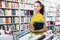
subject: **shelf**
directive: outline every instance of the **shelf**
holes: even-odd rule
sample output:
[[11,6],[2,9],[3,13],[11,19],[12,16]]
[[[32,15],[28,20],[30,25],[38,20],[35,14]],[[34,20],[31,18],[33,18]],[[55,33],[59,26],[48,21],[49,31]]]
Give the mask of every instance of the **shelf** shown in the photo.
[[24,16],[20,16],[23,17],[31,17],[33,15],[26,15]]
[[20,30],[11,30],[13,31],[9,31],[12,32],[18,32]]
[[49,17],[55,17],[53,16],[46,16]]
[[55,22],[60,22],[60,20],[56,20]]
[[60,24],[59,24],[55,26],[60,26]]
[[[29,3],[25,3],[23,4],[33,5],[35,4]],[[22,3],[21,1],[20,3]]]
[[30,24],[28,23],[20,23],[23,24]]
[[60,16],[54,16],[56,17],[60,17]]
[[14,9],[18,10],[18,8],[0,8],[1,9]]
[[15,1],[7,0],[0,0],[6,2],[10,2],[19,3],[19,1]]
[[5,24],[0,24],[1,25],[16,25],[20,23],[12,23],[8,24],[9,23]]
[[0,16],[0,18],[4,18],[15,17],[20,17],[18,16]]
[[35,10],[33,9],[32,9],[20,8],[20,10]]

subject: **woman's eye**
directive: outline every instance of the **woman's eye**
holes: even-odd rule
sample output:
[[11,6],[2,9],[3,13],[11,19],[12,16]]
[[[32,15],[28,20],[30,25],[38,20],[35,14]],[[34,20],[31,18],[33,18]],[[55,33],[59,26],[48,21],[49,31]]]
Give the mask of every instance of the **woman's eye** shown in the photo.
[[38,5],[37,7],[39,7]]
[[35,5],[34,7],[36,7]]

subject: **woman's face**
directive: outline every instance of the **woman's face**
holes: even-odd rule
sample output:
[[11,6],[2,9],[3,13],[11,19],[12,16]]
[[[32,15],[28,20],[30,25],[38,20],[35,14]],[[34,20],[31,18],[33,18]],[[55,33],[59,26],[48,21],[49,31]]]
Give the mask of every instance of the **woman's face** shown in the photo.
[[34,10],[35,12],[39,12],[41,8],[40,4],[39,3],[35,3],[34,6]]

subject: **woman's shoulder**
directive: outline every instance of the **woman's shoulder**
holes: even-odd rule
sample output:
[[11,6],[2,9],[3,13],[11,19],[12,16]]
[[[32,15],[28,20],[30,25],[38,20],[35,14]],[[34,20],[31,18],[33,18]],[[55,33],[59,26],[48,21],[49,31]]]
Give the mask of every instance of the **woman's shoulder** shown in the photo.
[[43,15],[41,13],[37,16],[42,17],[43,17]]

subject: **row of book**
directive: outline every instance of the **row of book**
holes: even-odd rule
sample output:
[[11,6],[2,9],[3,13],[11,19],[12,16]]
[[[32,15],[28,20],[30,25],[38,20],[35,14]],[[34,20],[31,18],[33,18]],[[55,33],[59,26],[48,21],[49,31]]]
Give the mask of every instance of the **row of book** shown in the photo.
[[18,3],[8,2],[0,1],[0,8],[18,8]]
[[31,19],[31,17],[21,17],[21,23],[29,23]]
[[22,16],[26,16],[33,15],[33,10],[20,10],[20,15]]
[[38,0],[20,0],[20,2],[25,3],[35,4],[33,3],[36,1]]
[[7,1],[20,1],[18,0],[4,0]]
[[[18,10],[6,10],[0,9],[0,16],[4,16],[2,17],[7,16],[18,16]],[[1,24],[6,23],[17,23],[17,19],[18,20],[20,19],[17,17],[12,18],[14,17],[11,18],[11,17],[7,18],[0,18],[0,24],[3,23]]]
[[20,0],[0,0],[1,1],[10,1],[13,2],[11,1],[16,2]]
[[19,18],[12,18],[14,19],[8,18],[0,18],[0,24],[7,24],[16,23],[20,23],[19,20],[20,22]]
[[20,9],[23,9],[34,10],[33,7],[34,9],[34,5],[28,4],[24,4],[20,3],[19,7],[20,5]]
[[19,15],[18,10],[9,10],[5,9],[7,10],[1,9],[0,10],[0,16],[18,16]]
[[19,25],[2,25],[1,27],[0,25],[0,30],[5,30],[12,31],[19,30]]

